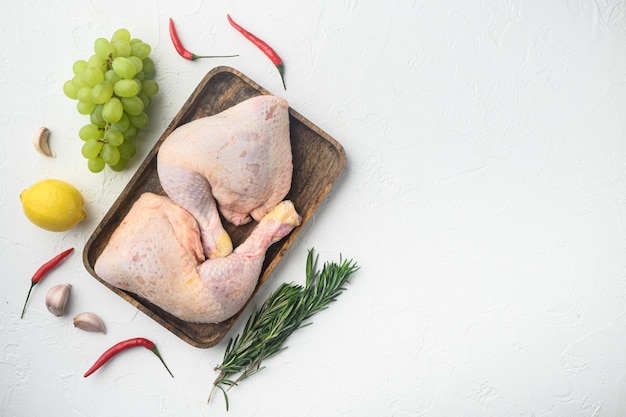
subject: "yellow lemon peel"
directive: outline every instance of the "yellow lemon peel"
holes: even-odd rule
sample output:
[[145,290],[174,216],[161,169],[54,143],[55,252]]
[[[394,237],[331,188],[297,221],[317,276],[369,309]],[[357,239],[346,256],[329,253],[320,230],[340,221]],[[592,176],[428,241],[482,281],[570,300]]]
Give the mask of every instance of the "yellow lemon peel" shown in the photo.
[[80,192],[72,185],[64,181],[56,179],[46,179],[35,183],[21,192],[20,197],[24,213],[29,220],[38,227],[49,231],[60,232],[69,230],[85,219],[87,215],[83,198]]

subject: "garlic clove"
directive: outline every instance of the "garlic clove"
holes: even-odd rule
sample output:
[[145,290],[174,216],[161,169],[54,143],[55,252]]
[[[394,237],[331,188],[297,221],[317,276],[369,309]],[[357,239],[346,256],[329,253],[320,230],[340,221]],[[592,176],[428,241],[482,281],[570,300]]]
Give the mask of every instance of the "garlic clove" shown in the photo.
[[105,325],[103,321],[99,316],[94,313],[88,312],[83,312],[74,317],[73,322],[75,327],[85,331],[92,332],[97,332],[101,333],[106,334],[106,330]]
[[37,151],[43,155],[50,157],[54,157],[53,156],[50,150],[48,142],[50,131],[47,127],[40,127],[35,133],[33,137],[33,145]]
[[48,292],[45,299],[46,306],[51,313],[58,317],[65,315],[65,309],[69,296],[71,285],[69,284],[59,284],[52,287]]

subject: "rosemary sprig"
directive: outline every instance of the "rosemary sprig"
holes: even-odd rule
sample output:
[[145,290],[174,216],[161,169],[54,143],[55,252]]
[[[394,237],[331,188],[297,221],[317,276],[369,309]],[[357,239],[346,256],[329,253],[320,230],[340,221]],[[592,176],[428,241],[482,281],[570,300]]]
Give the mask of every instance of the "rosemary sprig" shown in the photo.
[[[241,334],[229,340],[222,363],[214,368],[219,373],[213,384],[208,397],[209,402],[216,387],[223,393],[227,411],[229,407],[227,391],[245,379],[264,369],[262,362],[285,349],[285,342],[290,335],[298,329],[312,323],[307,320],[315,314],[327,308],[345,289],[345,285],[349,279],[359,268],[355,262],[340,257],[339,263],[325,262],[321,271],[317,269],[318,257],[311,248],[308,253],[306,264],[306,277],[305,286],[292,283],[282,283],[266,300],[259,309],[254,309],[247,321]],[[231,378],[239,373],[236,379]]]

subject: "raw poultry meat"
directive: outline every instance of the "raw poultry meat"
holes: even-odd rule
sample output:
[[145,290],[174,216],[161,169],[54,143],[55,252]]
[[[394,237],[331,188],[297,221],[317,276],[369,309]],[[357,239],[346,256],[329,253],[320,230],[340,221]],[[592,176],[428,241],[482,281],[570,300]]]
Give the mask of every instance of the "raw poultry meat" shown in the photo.
[[199,223],[205,255],[210,258],[224,256],[232,250],[232,244],[221,223],[219,213],[229,222],[235,225],[245,224],[254,219],[258,221],[284,199],[290,189],[293,169],[289,127],[288,103],[284,98],[268,95],[261,95],[246,100],[217,114],[193,120],[176,128],[162,143],[157,156],[157,171],[163,189],[172,200],[190,212]]
[[94,266],[96,274],[103,280],[116,287],[137,294],[182,320],[203,323],[216,323],[233,316],[243,307],[256,287],[266,252],[270,245],[280,240],[300,224],[301,218],[290,201],[281,202],[261,219],[246,240],[227,256],[204,260],[197,222],[190,214],[167,197],[147,192],[138,198],[113,234]]
[[[290,139],[288,105],[286,100],[273,96],[257,96],[213,116],[198,119],[178,127],[162,143],[157,156],[157,170],[160,182],[167,196],[146,192],[138,198],[111,237],[94,265],[95,272],[101,279],[118,288],[134,293],[187,322],[216,323],[231,317],[245,305],[257,284],[267,249],[299,225],[302,219],[290,201],[283,201],[291,186],[293,168]],[[226,220],[236,225],[248,223],[253,219],[259,222],[243,243],[233,250],[232,243],[222,224],[221,213]]]

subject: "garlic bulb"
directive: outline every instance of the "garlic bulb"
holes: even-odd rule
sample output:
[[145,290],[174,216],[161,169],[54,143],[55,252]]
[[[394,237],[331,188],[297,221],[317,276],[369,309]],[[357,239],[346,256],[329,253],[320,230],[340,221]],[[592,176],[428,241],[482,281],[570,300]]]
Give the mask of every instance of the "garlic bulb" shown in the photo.
[[88,312],[83,312],[74,317],[73,322],[75,327],[85,331],[94,332],[98,332],[106,334],[106,329],[103,320],[99,316],[94,313]]
[[69,284],[59,284],[52,287],[48,292],[45,299],[46,306],[51,313],[58,317],[65,315],[65,309],[69,296],[71,285]]

